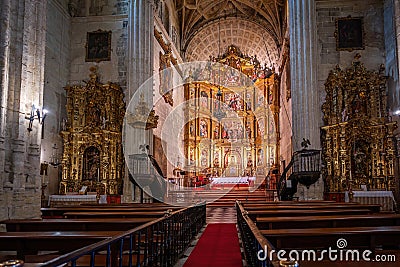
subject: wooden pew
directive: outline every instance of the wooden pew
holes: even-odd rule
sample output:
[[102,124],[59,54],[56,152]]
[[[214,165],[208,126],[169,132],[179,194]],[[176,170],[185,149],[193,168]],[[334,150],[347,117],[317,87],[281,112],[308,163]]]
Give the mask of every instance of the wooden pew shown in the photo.
[[361,248],[370,249],[373,251],[378,248],[391,248],[400,249],[400,226],[379,226],[377,227],[357,227],[323,228],[291,229],[260,230],[263,235],[278,249],[326,249],[330,247],[337,250],[337,241],[342,238],[346,239],[347,243],[346,248],[348,249]]
[[254,221],[260,217],[284,217],[311,216],[334,215],[342,215],[369,214],[372,212],[367,209],[331,209],[305,210],[287,209],[285,210],[254,210],[246,211],[249,217]]
[[376,204],[363,204],[353,205],[339,204],[317,205],[255,205],[243,203],[242,204],[246,211],[255,210],[284,210],[288,209],[299,210],[304,210],[337,209],[368,209],[372,212],[377,213],[380,211],[380,205]]
[[120,231],[73,231],[51,232],[0,232],[0,251],[17,251],[17,258],[24,260],[26,255],[36,255],[40,251],[57,251],[62,254],[72,251],[105,239],[123,233]]
[[125,231],[136,227],[155,219],[153,218],[127,218],[123,220],[116,218],[88,218],[86,219],[35,219],[7,220],[0,222],[1,224],[5,224],[8,232],[52,231],[113,231],[118,230]]
[[249,201],[244,203],[243,202],[240,204],[244,205],[261,206],[267,205],[280,206],[286,206],[290,205],[297,206],[306,206],[310,205],[317,206],[322,205],[322,206],[335,204],[346,205],[355,206],[353,205],[358,205],[361,203],[351,202],[340,202],[340,203],[333,201],[276,201],[256,202]]
[[292,217],[260,217],[256,219],[256,225],[261,230],[283,229],[300,228],[322,228],[345,227],[370,226],[400,226],[400,214],[372,214],[370,215],[348,215],[344,216],[340,215],[324,216],[298,216],[294,218]]
[[94,207],[70,206],[68,207],[43,208],[41,208],[42,217],[46,218],[47,217],[59,217],[63,216],[67,212],[121,212],[134,211],[132,212],[139,211],[161,211],[176,210],[181,209],[181,207],[171,206],[166,207],[162,206],[158,206],[152,207],[151,206],[145,207],[141,207],[119,206],[114,206],[110,207],[108,206],[100,207],[92,206]]
[[118,211],[114,212],[68,212],[64,213],[64,217],[67,218],[75,218],[73,219],[82,218],[159,218],[165,215],[165,211],[137,211],[139,212],[131,211],[133,212],[125,211]]

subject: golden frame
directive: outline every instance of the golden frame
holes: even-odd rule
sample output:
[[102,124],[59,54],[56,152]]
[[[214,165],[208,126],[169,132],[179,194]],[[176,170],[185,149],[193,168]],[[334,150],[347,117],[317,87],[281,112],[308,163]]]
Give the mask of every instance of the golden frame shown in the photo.
[[337,18],[335,22],[336,30],[335,29],[336,45],[336,51],[344,51],[363,50],[365,49],[364,26],[363,17],[353,17],[349,16],[342,18]]
[[86,54],[85,61],[90,62],[111,61],[111,41],[112,31],[104,31],[99,29],[99,30],[92,32],[87,32]]

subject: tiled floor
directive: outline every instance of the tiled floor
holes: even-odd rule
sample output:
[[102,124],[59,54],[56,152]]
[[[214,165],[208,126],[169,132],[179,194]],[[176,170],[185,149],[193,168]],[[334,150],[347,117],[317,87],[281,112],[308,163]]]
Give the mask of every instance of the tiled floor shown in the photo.
[[234,206],[230,207],[207,207],[207,223],[236,223],[236,211]]

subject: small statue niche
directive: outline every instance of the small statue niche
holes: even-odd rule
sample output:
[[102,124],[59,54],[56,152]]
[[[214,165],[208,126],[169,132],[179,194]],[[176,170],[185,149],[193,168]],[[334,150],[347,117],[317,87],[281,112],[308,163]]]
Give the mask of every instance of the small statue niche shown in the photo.
[[93,146],[90,146],[85,150],[84,155],[84,163],[83,180],[89,180],[99,182],[100,180],[100,150]]

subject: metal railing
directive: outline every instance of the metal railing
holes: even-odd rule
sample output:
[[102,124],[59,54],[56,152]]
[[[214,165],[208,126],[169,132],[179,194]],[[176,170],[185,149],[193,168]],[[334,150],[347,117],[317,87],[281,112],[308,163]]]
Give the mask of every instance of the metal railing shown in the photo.
[[270,252],[277,250],[273,246],[261,233],[255,224],[247,215],[247,213],[243,207],[237,200],[236,203],[237,221],[244,251],[245,258],[248,266],[257,267],[274,267],[279,266],[279,261],[270,258]]
[[91,266],[89,267],[99,266],[112,267],[139,266],[143,267],[148,266],[154,267],[159,266],[173,266],[189,245],[192,240],[206,223],[206,208],[205,203],[196,205],[173,212],[169,212],[164,217],[135,228],[117,236],[110,238],[82,248],[56,258],[40,265],[42,267],[67,266]]
[[287,177],[289,178],[292,173],[293,169],[292,169],[294,162],[294,156],[292,156],[291,160],[282,173],[280,178],[277,184],[277,191],[279,200],[283,200],[283,191],[287,189],[286,184]]

